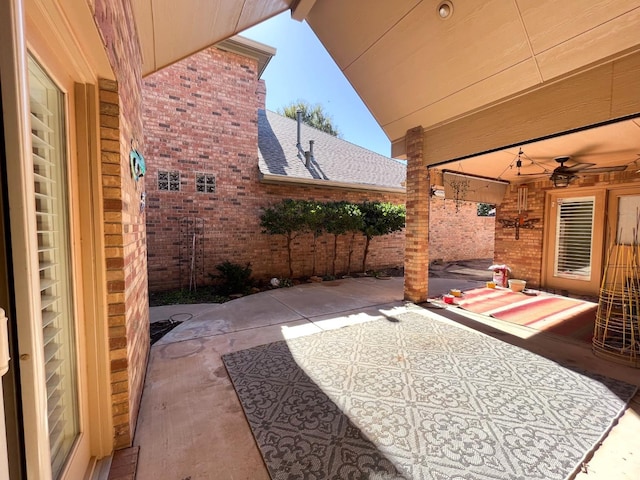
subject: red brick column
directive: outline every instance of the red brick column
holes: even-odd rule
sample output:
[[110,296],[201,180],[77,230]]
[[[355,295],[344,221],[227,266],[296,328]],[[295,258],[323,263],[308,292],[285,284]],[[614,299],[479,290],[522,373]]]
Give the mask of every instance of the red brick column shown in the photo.
[[423,128],[419,126],[407,131],[406,137],[407,166],[406,195],[405,263],[404,299],[414,302],[426,301],[428,292],[429,242],[429,181],[423,157]]

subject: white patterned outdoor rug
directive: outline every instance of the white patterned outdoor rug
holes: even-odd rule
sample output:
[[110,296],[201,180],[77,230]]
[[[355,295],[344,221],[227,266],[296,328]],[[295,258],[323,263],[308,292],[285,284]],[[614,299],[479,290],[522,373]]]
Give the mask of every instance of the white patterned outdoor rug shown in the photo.
[[569,478],[608,431],[635,392],[636,387],[610,378],[571,370],[542,357],[493,338],[413,311],[385,320],[374,321],[232,353],[222,357],[273,480],[323,479],[548,480]]

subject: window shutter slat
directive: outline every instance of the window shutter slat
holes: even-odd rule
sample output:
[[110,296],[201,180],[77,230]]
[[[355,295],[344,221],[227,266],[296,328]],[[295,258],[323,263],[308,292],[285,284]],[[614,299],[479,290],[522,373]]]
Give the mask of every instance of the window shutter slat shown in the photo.
[[595,198],[584,198],[582,199],[563,199],[558,206],[558,212],[555,267],[555,276],[576,279],[591,280],[591,260],[593,223]]
[[32,150],[35,210],[36,216],[40,281],[41,320],[46,380],[49,444],[53,477],[58,478],[78,434],[77,407],[77,394],[75,381],[74,326],[71,304],[71,286],[67,212],[66,169],[66,157],[64,153],[62,93],[36,64],[30,60],[29,66]]

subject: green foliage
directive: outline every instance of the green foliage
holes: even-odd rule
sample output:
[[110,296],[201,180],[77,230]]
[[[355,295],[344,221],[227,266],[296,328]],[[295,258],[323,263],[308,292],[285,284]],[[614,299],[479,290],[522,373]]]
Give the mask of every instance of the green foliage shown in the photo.
[[293,278],[292,253],[291,247],[293,239],[307,230],[305,216],[308,208],[306,201],[286,199],[277,204],[264,208],[260,218],[260,224],[263,229],[263,233],[275,235],[284,235],[286,239],[287,250],[288,254],[289,276]]
[[359,205],[362,216],[363,226],[361,230],[364,235],[368,238],[385,235],[401,230],[405,226],[406,210],[403,205],[395,205],[390,203],[376,202],[365,202]]
[[280,278],[279,281],[279,287],[282,288],[289,288],[294,286],[294,285],[293,281],[289,278]]
[[494,207],[495,206],[490,204],[484,203],[478,203],[477,206],[477,216],[482,216],[484,217],[488,216],[492,216],[491,212]]
[[347,202],[321,202],[286,199],[277,204],[264,208],[260,218],[263,233],[275,235],[284,235],[287,241],[287,247],[289,267],[289,276],[293,278],[292,257],[292,240],[302,233],[312,232],[313,236],[313,251],[314,257],[313,272],[315,276],[315,262],[316,240],[325,232],[334,235],[333,273],[335,276],[335,267],[337,247],[337,236],[351,232],[351,239],[348,264],[350,269],[353,247],[353,241],[356,233],[363,233],[366,238],[365,249],[363,257],[363,271],[365,270],[370,241],[373,237],[386,235],[402,229],[405,225],[406,210],[404,206],[380,202],[366,202],[359,204],[355,204]]
[[359,207],[355,204],[344,201],[334,202],[326,204],[327,212],[325,226],[327,233],[334,235],[334,248],[332,264],[332,274],[336,275],[336,270],[335,266],[337,257],[337,242],[338,236],[351,232],[353,233],[351,237],[348,261],[348,270],[350,269],[353,247],[354,233],[362,230],[363,224],[363,219]]
[[306,201],[304,207],[303,220],[306,227],[313,235],[313,260],[312,275],[316,275],[316,253],[317,239],[324,233],[325,227],[325,222],[327,218],[327,213],[326,204],[312,201]]
[[351,231],[361,231],[363,224],[363,219],[358,205],[344,201],[332,202],[324,204],[327,212],[325,224],[325,230],[329,233],[335,235],[341,235]]
[[370,241],[373,237],[386,235],[403,229],[405,225],[406,211],[404,205],[396,205],[386,202],[365,202],[359,205],[362,215],[363,225],[361,231],[366,236],[365,248],[363,258],[362,271],[366,272],[366,262],[369,250]]
[[298,100],[278,110],[278,113],[295,120],[297,119],[297,111],[302,111],[302,122],[312,127],[334,136],[340,137],[340,134],[337,128],[333,124],[331,117],[325,113],[323,107],[319,104],[312,106],[304,100]]
[[229,295],[237,293],[245,294],[249,292],[253,284],[251,277],[252,270],[248,262],[245,266],[226,261],[216,266],[216,270],[220,271],[220,275],[211,275],[212,278],[217,279],[222,279],[221,283],[218,287],[218,291],[223,295]]
[[305,214],[307,208],[306,201],[287,199],[281,200],[281,202],[268,207],[264,207],[260,219],[260,224],[263,229],[263,233],[286,235],[294,235],[294,239],[298,233],[303,233]]
[[316,237],[321,236],[325,229],[325,222],[327,218],[327,211],[326,204],[313,201],[304,201],[303,214],[303,222],[307,230],[312,233]]

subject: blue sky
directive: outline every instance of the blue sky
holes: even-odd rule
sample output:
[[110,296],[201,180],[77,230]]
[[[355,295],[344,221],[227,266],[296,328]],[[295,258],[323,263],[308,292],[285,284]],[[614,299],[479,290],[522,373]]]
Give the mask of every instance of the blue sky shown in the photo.
[[289,10],[261,24],[244,31],[241,35],[276,48],[277,52],[268,65],[262,76],[266,83],[267,90],[266,105],[267,109],[275,111],[297,100],[304,100],[312,105],[319,104],[332,119],[333,126],[337,127],[343,139],[386,156],[390,156],[390,142],[364,104],[306,22],[299,22],[291,19]]

